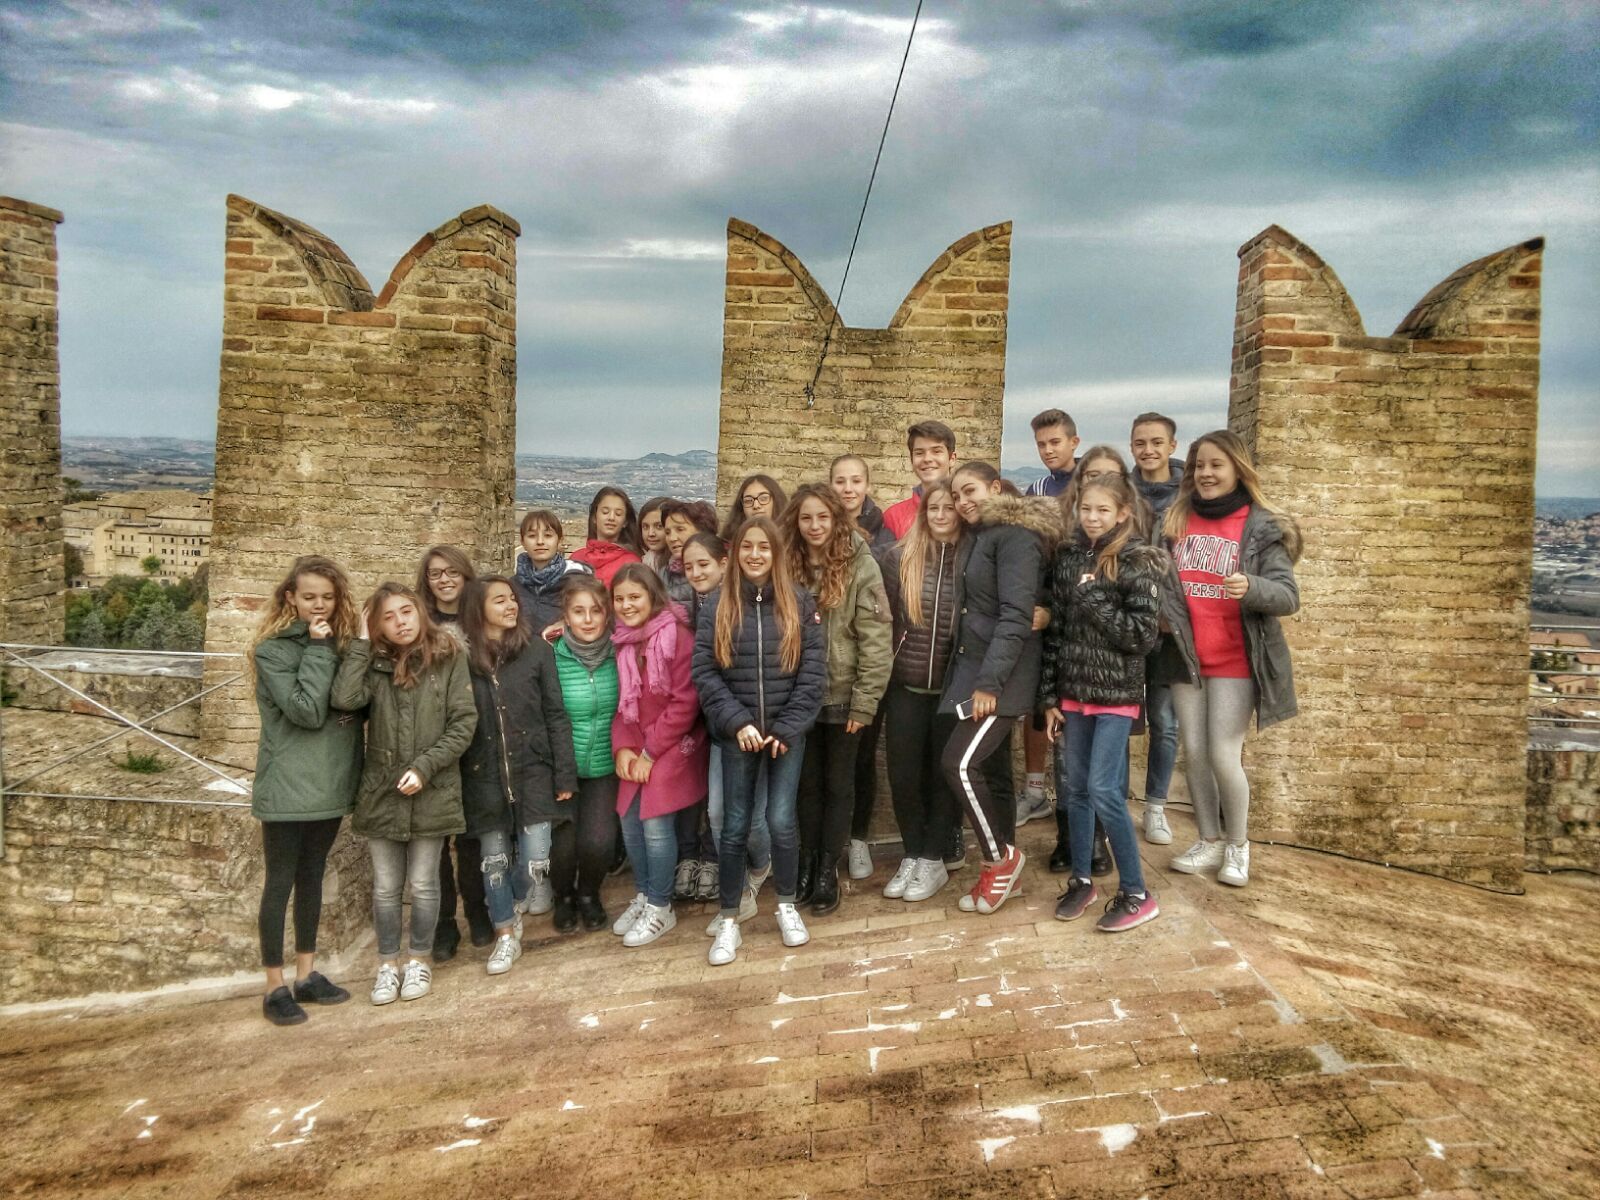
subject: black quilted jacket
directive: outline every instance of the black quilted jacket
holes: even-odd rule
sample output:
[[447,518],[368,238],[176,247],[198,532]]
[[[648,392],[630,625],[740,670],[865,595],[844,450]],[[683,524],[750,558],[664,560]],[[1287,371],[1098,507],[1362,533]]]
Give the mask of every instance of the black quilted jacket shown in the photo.
[[1040,708],[1055,708],[1064,699],[1099,705],[1141,705],[1145,694],[1145,656],[1155,647],[1159,632],[1160,592],[1166,569],[1166,554],[1134,537],[1117,557],[1118,575],[1114,582],[1097,578],[1080,584],[1081,577],[1094,573],[1096,550],[1081,532],[1058,547],[1049,566],[1051,620],[1045,632],[1039,695]]
[[912,625],[907,616],[900,576],[901,543],[892,546],[883,560],[883,577],[894,617],[894,655],[891,681],[905,687],[935,692],[942,690],[947,664],[954,651],[962,598],[957,562],[960,554],[959,542],[930,546],[924,568],[921,594],[923,625]]
[[780,667],[781,637],[777,625],[771,585],[758,589],[745,582],[743,600],[743,622],[734,639],[732,662],[726,669],[717,663],[714,651],[716,614],[722,598],[722,588],[707,598],[698,615],[692,673],[708,728],[715,737],[731,740],[742,727],[751,725],[787,744],[808,731],[816,721],[823,702],[827,671],[826,650],[813,599],[802,589],[795,588],[803,635],[800,661],[796,672],[785,674]]

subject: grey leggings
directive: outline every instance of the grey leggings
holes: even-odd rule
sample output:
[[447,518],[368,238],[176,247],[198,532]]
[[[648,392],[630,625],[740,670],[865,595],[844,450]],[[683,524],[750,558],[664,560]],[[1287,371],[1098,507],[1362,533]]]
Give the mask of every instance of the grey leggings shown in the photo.
[[1226,833],[1230,841],[1241,844],[1248,840],[1249,784],[1242,765],[1243,745],[1255,705],[1255,685],[1249,678],[1203,678],[1200,685],[1174,684],[1171,690],[1185,756],[1188,788],[1201,838],[1212,842]]

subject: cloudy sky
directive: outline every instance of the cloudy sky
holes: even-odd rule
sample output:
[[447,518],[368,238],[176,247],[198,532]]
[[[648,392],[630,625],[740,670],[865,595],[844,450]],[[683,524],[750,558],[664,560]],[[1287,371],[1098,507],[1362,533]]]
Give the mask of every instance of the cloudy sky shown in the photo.
[[[376,282],[421,233],[483,201],[519,218],[519,439],[523,448],[586,454],[715,446],[725,220],[737,215],[788,243],[830,291],[836,289],[915,0],[847,0],[834,4],[404,0],[364,3],[0,3],[0,191],[61,208],[63,419],[67,433],[212,435],[219,345],[224,196],[234,191],[320,227]],[[1600,494],[1600,4],[1525,1],[1267,0],[1232,4],[1163,0],[927,0],[842,311],[852,325],[882,325],[941,248],[974,227],[1015,220],[1007,407],[1007,465],[1032,460],[1026,418],[1052,403],[1072,410],[1089,440],[1123,440],[1132,411],[1160,407],[1191,433],[1224,423],[1237,246],[1274,221],[1315,247],[1342,276],[1373,334],[1387,333],[1424,292],[1462,263],[1539,233],[1547,236],[1540,492]]]

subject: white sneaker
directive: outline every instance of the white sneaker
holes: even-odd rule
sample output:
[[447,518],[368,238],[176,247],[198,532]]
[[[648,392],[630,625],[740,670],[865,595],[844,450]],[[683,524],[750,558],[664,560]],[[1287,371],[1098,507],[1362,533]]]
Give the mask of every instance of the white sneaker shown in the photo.
[[847,856],[849,878],[856,880],[869,878],[873,871],[873,865],[869,847],[864,840],[850,838]]
[[1223,842],[1219,840],[1212,842],[1201,840],[1192,845],[1187,851],[1171,860],[1169,864],[1170,868],[1181,873],[1196,874],[1216,870],[1221,866],[1223,859]]
[[886,898],[897,899],[903,898],[909,884],[918,870],[920,860],[912,858],[903,858],[896,872],[884,887],[882,893]]
[[948,883],[949,873],[941,859],[917,859],[917,868],[911,880],[904,891],[903,899],[908,902],[918,902],[926,900],[934,896]]
[[763,868],[759,870],[751,868],[747,871],[747,886],[753,895],[758,895],[762,887],[772,874],[773,866],[770,860],[768,864]]
[[777,922],[785,946],[793,948],[806,944],[809,940],[809,934],[799,913],[797,907],[793,904],[779,903],[776,910]]
[[400,991],[400,999],[408,1001],[418,999],[427,995],[431,989],[431,967],[422,961],[414,958],[407,962]]
[[636,947],[645,945],[657,939],[676,926],[677,920],[676,915],[670,905],[659,907],[647,904],[638,918],[627,931],[623,939],[623,946],[628,947]]
[[1153,845],[1169,845],[1172,840],[1172,834],[1164,813],[1164,807],[1146,802],[1143,815],[1143,829],[1145,840]]
[[398,970],[391,964],[385,963],[380,966],[376,981],[371,992],[371,1003],[375,1005],[385,1005],[393,1002],[398,998],[400,986],[400,978]]
[[554,905],[554,894],[547,870],[535,870],[529,895],[522,903],[522,911],[530,915],[542,915],[550,912]]
[[489,975],[499,975],[508,972],[513,964],[523,953],[520,939],[514,932],[499,936],[489,957],[486,969]]
[[1230,842],[1225,844],[1222,864],[1217,873],[1217,882],[1237,887],[1244,887],[1249,883],[1249,843],[1235,844]]
[[727,917],[720,917],[717,922],[718,926],[713,943],[708,952],[708,961],[710,965],[726,965],[733,962],[742,943],[742,937],[737,920]]
[[[758,914],[756,893],[752,886],[747,885],[742,894],[740,906],[735,919],[741,924]],[[717,932],[718,924],[722,918],[720,910],[706,926],[705,935],[709,937],[715,937]]]
[[648,901],[644,893],[640,892],[636,894],[626,909],[614,923],[611,930],[614,935],[621,936],[626,936],[648,906]]
[[1056,805],[1043,790],[1036,792],[1025,790],[1015,798],[1015,822],[1018,827],[1035,819],[1052,816]]

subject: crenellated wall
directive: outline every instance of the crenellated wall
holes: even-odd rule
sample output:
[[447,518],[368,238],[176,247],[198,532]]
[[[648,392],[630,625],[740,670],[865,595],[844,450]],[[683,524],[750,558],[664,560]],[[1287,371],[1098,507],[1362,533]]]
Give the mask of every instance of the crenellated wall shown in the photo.
[[0,641],[56,645],[64,635],[64,548],[62,526],[61,442],[56,227],[64,219],[59,211],[11,197],[0,197]]
[[[475,207],[420,238],[377,295],[338,246],[311,227],[235,195],[227,201],[226,260],[207,650],[239,650],[246,645],[265,599],[298,553],[325,553],[347,566],[359,599],[385,578],[414,582],[420,549],[435,542],[455,542],[485,569],[506,570],[514,537],[516,221],[492,207]],[[207,749],[227,762],[253,763],[257,723],[253,699],[236,686],[207,699],[204,726]],[[208,669],[208,684],[236,669],[223,660]]]
[[1367,336],[1356,307],[1332,269],[1306,245],[1274,225],[1241,247],[1229,422],[1255,449],[1266,493],[1303,525],[1306,549],[1298,569],[1302,613],[1288,622],[1302,715],[1248,743],[1254,788],[1252,835],[1294,841],[1499,888],[1516,889],[1522,867],[1527,775],[1528,602],[1532,560],[1533,486],[1538,384],[1542,238],[1517,245],[1464,266],[1426,295],[1389,338]]
[[787,487],[822,478],[832,456],[848,451],[861,454],[870,465],[875,499],[886,505],[908,493],[912,484],[905,443],[905,427],[919,419],[941,419],[957,433],[959,457],[999,463],[1010,263],[1011,223],[996,224],[966,235],[943,252],[911,290],[886,329],[835,326],[810,409],[804,395],[835,312],[833,304],[797,257],[776,239],[743,221],[729,220],[717,485],[719,503],[725,506],[742,476],[761,470],[772,474]]

